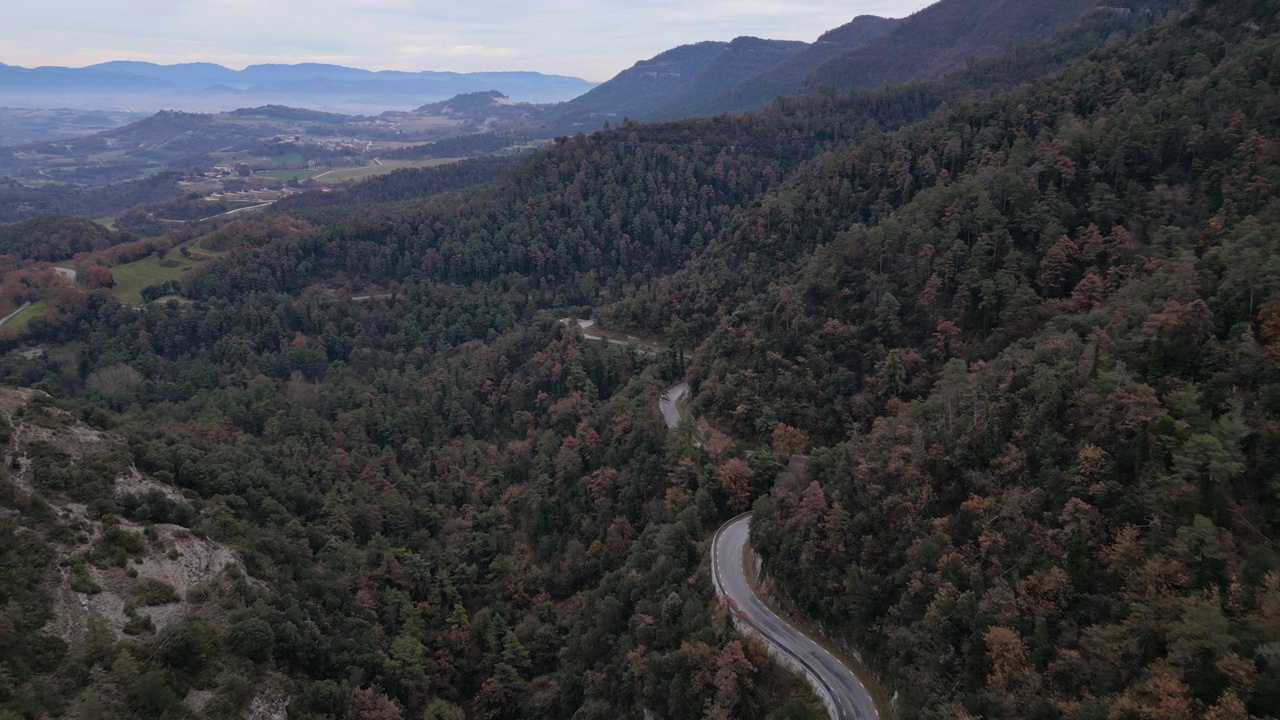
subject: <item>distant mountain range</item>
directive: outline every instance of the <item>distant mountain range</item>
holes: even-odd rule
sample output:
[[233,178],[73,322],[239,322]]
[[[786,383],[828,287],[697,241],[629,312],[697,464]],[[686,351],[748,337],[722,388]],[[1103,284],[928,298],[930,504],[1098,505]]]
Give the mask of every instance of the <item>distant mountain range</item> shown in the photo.
[[[6,109],[0,94],[0,146],[0,182],[0,222],[56,211],[95,217],[191,192],[189,183],[217,184],[234,167],[233,184],[246,170],[256,182],[324,175],[324,182],[338,182],[350,175],[494,153],[518,153],[541,146],[535,140],[600,129],[608,121],[673,119],[761,109],[778,98],[830,86],[855,89],[921,78],[940,78],[934,87],[969,87],[976,72],[983,87],[1012,87],[1029,81],[1059,62],[1062,48],[1081,54],[1101,45],[1128,21],[1151,22],[1182,0],[1124,0],[1128,7],[1101,6],[1098,0],[945,0],[902,21],[863,16],[827,33],[811,44],[750,38],[681,46],[642,62],[565,103],[526,102],[492,88],[455,94],[446,100],[417,99],[407,109],[359,116],[271,105],[216,113],[162,112],[117,129],[104,129],[138,118],[127,113]],[[47,68],[32,72],[0,66],[0,74],[31,81],[33,73],[62,77],[64,87],[81,87],[87,95],[149,84],[171,93],[178,79],[218,90],[230,82],[255,82],[257,88],[301,84],[307,92],[320,92],[295,78],[328,73],[321,86],[352,87],[382,74],[329,66],[257,66],[237,73],[215,65],[160,66],[143,63],[110,63],[81,71]],[[985,59],[1017,43],[1017,63]],[[108,79],[95,88],[84,73]]]
[[205,112],[272,104],[367,115],[395,109],[398,121],[432,116],[448,120],[444,135],[488,132],[548,135],[593,130],[625,118],[652,121],[760,110],[780,97],[830,88],[856,90],[942,76],[973,59],[995,55],[1013,44],[1044,39],[1100,6],[1101,0],[942,0],[902,20],[863,15],[822,35],[813,43],[740,37],[729,42],[709,41],[677,47],[640,62],[599,86],[580,79],[531,73],[376,72],[323,64],[255,65],[239,71],[208,63],[173,65],[118,61],[76,69],[49,67],[29,69],[0,65],[0,106],[99,108],[165,107]]
[[529,72],[493,72],[479,73],[371,71],[325,64],[255,65],[238,71],[209,63],[162,65],[144,62],[116,61],[81,68],[43,67],[30,69],[0,64],[0,106],[152,111],[164,108],[191,111],[220,111],[232,108],[274,104],[350,113],[376,113],[391,109],[407,109],[460,94],[497,89],[520,102],[553,103],[576,97],[593,88],[595,84],[578,78]]

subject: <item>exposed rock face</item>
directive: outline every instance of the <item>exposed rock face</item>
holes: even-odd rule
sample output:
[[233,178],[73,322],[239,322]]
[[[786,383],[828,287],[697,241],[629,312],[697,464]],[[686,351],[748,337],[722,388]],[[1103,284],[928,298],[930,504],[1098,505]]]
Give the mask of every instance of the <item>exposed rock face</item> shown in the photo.
[[[155,633],[194,614],[200,605],[192,595],[192,591],[217,580],[228,566],[233,566],[241,573],[245,573],[243,563],[237,554],[225,545],[193,536],[187,529],[174,525],[154,525],[157,540],[150,541],[139,565],[131,561],[127,568],[109,567],[104,569],[85,565],[86,576],[102,591],[95,593],[77,592],[72,586],[75,570],[58,565],[51,574],[49,590],[54,603],[55,619],[45,628],[71,643],[83,635],[92,616],[101,617],[117,637],[122,637],[131,618],[125,609],[127,605],[135,606],[135,614],[150,616]],[[177,600],[157,605],[144,605],[139,592],[150,580],[172,587]],[[121,522],[120,529],[141,533],[142,525]],[[129,577],[130,568],[137,576]]]
[[[44,392],[21,388],[0,388],[0,414],[11,430],[0,482],[8,481],[22,497],[38,493],[52,508],[65,531],[46,539],[58,549],[57,560],[50,564],[45,583],[55,616],[44,629],[73,644],[85,637],[95,617],[115,636],[156,632],[202,611],[202,590],[222,580],[230,567],[230,575],[247,576],[243,560],[227,545],[195,536],[189,529],[173,524],[146,525],[123,518],[103,518],[85,505],[54,493],[38,492],[34,455],[55,452],[68,463],[106,458],[121,447],[121,439],[83,424],[55,406]],[[173,505],[185,505],[188,499],[176,488],[143,475],[136,467],[126,466],[114,479],[112,493],[115,499],[157,493]],[[90,556],[111,537],[129,547],[129,551],[114,563]]]

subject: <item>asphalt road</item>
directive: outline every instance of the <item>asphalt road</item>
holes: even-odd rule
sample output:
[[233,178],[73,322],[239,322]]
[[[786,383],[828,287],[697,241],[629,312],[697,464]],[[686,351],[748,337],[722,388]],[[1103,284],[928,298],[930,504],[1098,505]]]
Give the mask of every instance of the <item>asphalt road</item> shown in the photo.
[[784,656],[802,671],[824,701],[834,720],[873,720],[879,717],[873,700],[857,676],[838,659],[787,622],[773,613],[755,593],[747,579],[743,564],[744,550],[749,538],[750,513],[729,521],[714,536],[711,551],[713,581],[718,595],[725,599],[736,616],[776,651]]
[[667,390],[660,398],[658,405],[665,422],[670,429],[675,429],[679,424],[681,418],[678,408],[678,404],[691,391],[688,382],[683,382]]
[[29,301],[27,301],[16,310],[8,315],[0,319],[0,326],[1,326],[28,308],[33,304]]

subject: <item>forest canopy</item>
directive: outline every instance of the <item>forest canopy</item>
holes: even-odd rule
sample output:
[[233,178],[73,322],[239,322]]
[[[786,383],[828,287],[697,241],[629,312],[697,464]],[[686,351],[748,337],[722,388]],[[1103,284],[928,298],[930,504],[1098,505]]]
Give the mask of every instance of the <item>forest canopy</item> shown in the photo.
[[[1147,1],[1089,17],[1060,34],[930,83],[785,99],[757,114],[654,125],[630,123],[589,136],[568,136],[518,161],[482,161],[439,173],[396,173],[330,199],[301,197],[272,217],[231,222],[206,237],[218,256],[173,284],[181,299],[126,308],[107,289],[62,293],[20,334],[3,339],[0,376],[24,400],[0,402],[9,466],[1,482],[0,717],[234,717],[270,699],[295,718],[815,718],[823,712],[754,642],[739,635],[715,600],[705,557],[710,533],[741,509],[753,509],[752,543],[781,602],[857,649],[905,718],[1267,718],[1280,706],[1280,200],[1280,14],[1274,1],[1203,2],[1165,19]],[[177,591],[135,577],[184,537],[228,547],[239,561],[199,590]],[[47,631],[59,586],[85,596],[113,592],[132,587],[119,632],[93,624],[62,636]],[[569,319],[584,317],[670,348],[658,353],[586,340]],[[670,432],[654,406],[667,386],[688,379],[694,420]],[[154,493],[117,491],[134,472],[158,485]],[[112,437],[96,455],[58,438]],[[14,253],[61,246],[14,234]],[[183,608],[172,623],[156,607]]]

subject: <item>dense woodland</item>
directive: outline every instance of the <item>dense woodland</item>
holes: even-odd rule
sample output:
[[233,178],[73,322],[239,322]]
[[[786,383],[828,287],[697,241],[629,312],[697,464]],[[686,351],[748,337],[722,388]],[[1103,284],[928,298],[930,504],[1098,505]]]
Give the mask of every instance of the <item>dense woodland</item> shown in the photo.
[[11,256],[21,260],[54,261],[68,259],[78,254],[102,250],[129,239],[118,235],[90,221],[68,216],[45,215],[37,219],[9,226],[0,226],[0,256]]
[[1042,38],[1075,21],[1084,13],[1103,6],[1102,12],[1130,12],[1135,3],[1126,3],[1116,6],[1097,0],[954,0],[927,6],[900,22],[889,34],[822,64],[807,77],[806,82],[812,89],[827,85],[843,90],[866,89],[906,82],[913,79],[940,77],[968,58],[997,55],[1013,40]]
[[0,180],[0,223],[19,223],[42,215],[57,214],[96,218],[106,216],[143,203],[157,202],[174,198],[182,194],[177,173],[164,172],[142,181],[113,184],[98,188],[89,189],[68,185],[52,185],[36,188],[26,186],[12,180]]
[[436,167],[417,169],[401,169],[329,192],[308,192],[285,198],[272,207],[272,212],[306,216],[308,211],[317,209],[422,200],[429,197],[459,190],[493,181],[518,160],[514,157],[486,157],[470,159]]
[[[103,458],[71,459],[48,442],[17,454],[17,431],[0,425],[12,468],[30,468],[31,490],[0,481],[0,717],[238,717],[268,682],[281,688],[291,718],[745,718],[816,718],[820,711],[716,607],[704,558],[708,536],[727,517],[754,508],[753,539],[769,579],[790,604],[860,650],[906,718],[1238,719],[1274,717],[1280,705],[1280,257],[1280,9],[1273,0],[1203,2],[1144,31],[1161,13],[1096,14],[1056,38],[966,67],[940,82],[785,100],[756,115],[617,128],[568,138],[505,169],[391,175],[337,202],[301,200],[274,217],[227,222],[202,242],[227,254],[188,275],[178,289],[192,303],[125,308],[105,290],[62,293],[7,349],[39,345],[44,356],[0,356],[0,378],[49,393],[11,425],[86,423],[121,439]],[[48,584],[57,567],[127,565],[150,541],[118,524],[177,524],[238,550],[246,571],[193,598],[189,618],[164,630],[59,638],[45,632]],[[691,349],[689,365],[583,339],[558,318],[590,315]],[[694,388],[694,414],[733,440],[702,445],[664,426],[653,401],[683,369]],[[183,502],[111,494],[111,479],[131,467],[183,491]],[[53,507],[79,502],[106,530],[95,539]],[[808,454],[807,472],[779,474],[790,454]],[[212,693],[197,714],[183,699]]]

